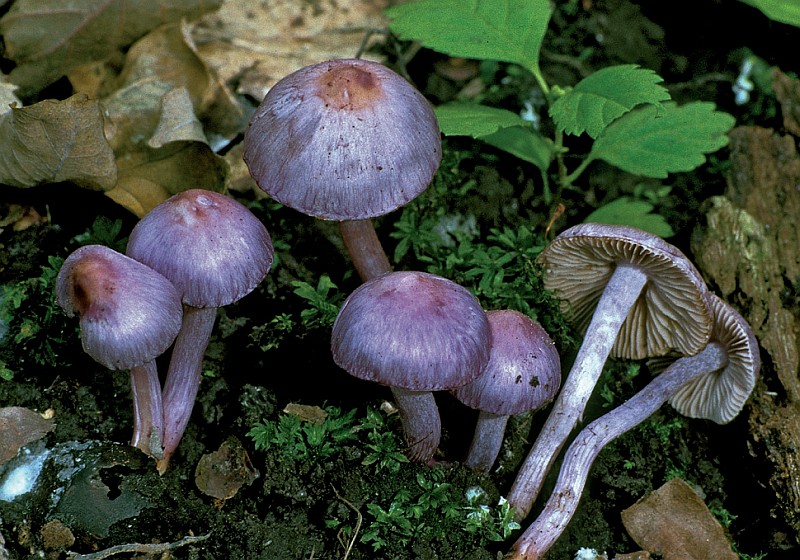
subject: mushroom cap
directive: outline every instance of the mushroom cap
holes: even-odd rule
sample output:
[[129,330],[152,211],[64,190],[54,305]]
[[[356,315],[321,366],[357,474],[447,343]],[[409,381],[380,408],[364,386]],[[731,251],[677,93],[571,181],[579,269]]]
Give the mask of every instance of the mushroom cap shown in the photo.
[[588,328],[595,307],[616,267],[621,264],[635,266],[647,275],[648,280],[621,328],[611,352],[611,356],[628,359],[642,359],[666,354],[674,349],[685,355],[694,355],[705,346],[710,335],[712,323],[705,297],[707,289],[699,272],[681,251],[657,236],[633,227],[586,223],[565,230],[550,243],[540,255],[539,260],[544,269],[544,286],[563,299],[563,310],[583,333]]
[[[688,417],[707,419],[720,424],[728,423],[737,416],[755,386],[760,366],[760,356],[757,340],[746,320],[732,307],[716,295],[709,293],[707,297],[714,322],[710,340],[721,345],[727,353],[729,363],[723,368],[705,373],[683,385],[668,401],[680,413]],[[675,361],[676,356],[647,361],[652,372],[658,372],[666,367],[670,361]]]
[[498,415],[513,415],[540,408],[551,401],[556,395],[561,383],[560,357],[551,338],[541,325],[522,313],[512,310],[494,310],[486,313],[490,325],[492,342],[489,361],[482,374],[473,381],[450,391],[460,402],[472,408]]
[[243,205],[230,197],[207,190],[191,189],[173,196],[154,208],[140,220],[132,230],[126,250],[128,255],[158,271],[176,286],[185,304],[196,307],[218,307],[229,304],[247,295],[261,282],[270,269],[273,259],[273,248],[270,236],[263,224]]
[[353,376],[385,385],[416,391],[429,391],[453,388],[467,383],[478,377],[488,361],[491,341],[489,323],[477,299],[465,288],[447,279],[427,273],[402,271],[387,273],[366,282],[353,291],[344,303],[333,326],[331,346],[334,361]]
[[379,63],[358,59],[335,59],[304,67],[283,78],[270,89],[252,118],[244,139],[244,159],[253,177],[262,190],[281,203],[308,215],[331,220],[360,220],[387,214],[414,199],[428,186],[441,160],[441,135],[435,115],[428,101],[404,78]]
[[128,369],[145,364],[160,355],[172,344],[180,329],[182,320],[182,304],[177,290],[165,277],[143,264],[105,246],[87,245],[76,250],[64,261],[56,280],[56,299],[69,317],[77,314],[80,318],[82,348],[94,359],[111,370]]

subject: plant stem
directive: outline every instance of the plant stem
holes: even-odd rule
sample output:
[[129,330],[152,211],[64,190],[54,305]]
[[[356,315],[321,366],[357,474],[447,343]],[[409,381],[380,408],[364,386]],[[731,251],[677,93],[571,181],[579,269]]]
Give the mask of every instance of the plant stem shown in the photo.
[[159,460],[163,455],[164,425],[163,420],[162,391],[155,360],[151,360],[143,365],[135,367],[130,370],[131,387],[133,400],[134,428],[131,445],[140,449],[145,453]]
[[586,405],[601,374],[619,332],[628,314],[647,282],[647,275],[636,266],[628,265],[619,265],[612,275],[598,303],[574,363],[544,425],[517,476],[508,495],[508,501],[515,509],[518,521],[527,517],[548,473],[570,433],[580,420]]
[[344,221],[339,222],[339,230],[350,257],[363,282],[391,271],[391,267],[387,256],[377,235],[371,219],[362,220]]

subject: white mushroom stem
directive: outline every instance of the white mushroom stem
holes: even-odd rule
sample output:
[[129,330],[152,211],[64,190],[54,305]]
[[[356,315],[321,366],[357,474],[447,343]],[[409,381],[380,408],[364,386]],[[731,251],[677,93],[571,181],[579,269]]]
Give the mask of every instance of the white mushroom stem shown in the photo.
[[168,371],[165,381],[163,393],[164,423],[164,457],[157,462],[157,470],[163,474],[169,466],[170,460],[182,438],[189,421],[200,383],[202,363],[213,329],[217,311],[217,307],[201,308],[184,305],[183,322],[173,348]]
[[350,257],[363,282],[391,271],[391,266],[376,232],[372,221],[368,219],[363,220],[343,221],[339,222],[339,230]]
[[565,442],[582,416],[587,403],[601,374],[605,363],[614,345],[617,336],[630,311],[638,299],[648,280],[647,275],[634,265],[621,264],[613,272],[600,298],[574,363],[544,425],[517,476],[508,495],[508,501],[515,509],[517,520],[527,517],[548,473]]
[[130,369],[131,386],[133,401],[134,428],[131,445],[140,449],[145,453],[155,458],[161,458],[163,454],[162,446],[164,437],[164,432],[162,398],[162,391],[155,360],[151,360],[142,365]]
[[481,411],[478,418],[474,435],[464,464],[468,467],[482,473],[489,473],[496,460],[500,450],[509,416],[493,414],[489,412]]
[[725,367],[728,362],[728,353],[725,347],[717,342],[711,342],[697,355],[678,359],[650,382],[646,387],[623,404],[597,419],[583,429],[568,448],[553,492],[538,517],[519,538],[506,558],[510,560],[537,560],[543,557],[563,532],[576,510],[594,460],[607,444],[641,423],[678,392],[680,388],[693,379]]
[[392,386],[392,393],[399,410],[404,436],[409,447],[408,455],[411,460],[418,462],[427,463],[431,461],[439,445],[441,434],[441,424],[439,412],[432,391],[414,391]]

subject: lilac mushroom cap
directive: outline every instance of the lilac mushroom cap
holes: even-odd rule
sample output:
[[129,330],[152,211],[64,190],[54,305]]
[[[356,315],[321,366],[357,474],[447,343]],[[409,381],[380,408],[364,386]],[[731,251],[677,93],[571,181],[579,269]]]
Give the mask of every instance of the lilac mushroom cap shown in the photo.
[[244,158],[253,177],[262,190],[281,203],[308,215],[330,220],[361,220],[386,214],[409,202],[426,189],[441,161],[441,137],[436,118],[428,101],[404,78],[379,63],[357,59],[335,59],[304,67],[283,78],[271,88],[253,116],[244,140]]
[[476,431],[465,464],[471,468],[483,472],[489,472],[499,453],[508,417],[514,415],[539,409],[553,400],[557,394],[561,381],[560,357],[551,338],[541,325],[520,312],[512,310],[494,310],[486,313],[490,325],[492,342],[489,361],[482,374],[473,381],[450,391],[461,402],[467,406],[480,411]]
[[127,254],[160,272],[175,285],[185,304],[182,325],[173,349],[163,393],[165,431],[163,457],[158,464],[159,472],[164,473],[186,429],[199,387],[202,362],[214,325],[217,307],[233,303],[254,290],[267,274],[272,264],[274,252],[270,236],[263,224],[242,204],[227,196],[206,190],[192,189],[173,196],[152,209],[132,230],[127,247]]
[[334,361],[353,376],[391,387],[399,408],[412,459],[423,462],[430,461],[438,447],[441,428],[439,415],[431,391],[449,389],[466,384],[478,377],[488,362],[491,342],[489,323],[477,299],[465,288],[445,278],[421,272],[391,272],[368,281],[354,291],[345,301],[333,326],[331,347]]
[[176,337],[181,325],[182,309],[179,295],[174,287],[165,277],[143,264],[105,246],[89,245],[78,249],[68,256],[60,270],[56,282],[56,299],[69,317],[76,315],[80,317],[81,337],[84,350],[99,363],[112,370],[130,369],[152,360],[168,349]]

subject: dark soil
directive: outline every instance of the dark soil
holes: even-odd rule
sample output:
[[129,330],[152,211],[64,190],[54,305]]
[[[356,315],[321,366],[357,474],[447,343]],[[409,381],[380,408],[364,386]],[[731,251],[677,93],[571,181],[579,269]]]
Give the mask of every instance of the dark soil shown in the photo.
[[[124,544],[174,543],[191,534],[203,540],[167,551],[150,549],[152,556],[213,559],[395,559],[488,560],[501,557],[513,540],[483,543],[446,518],[428,520],[434,528],[408,541],[390,539],[380,551],[357,540],[351,550],[340,525],[365,528],[374,518],[366,508],[371,503],[387,508],[400,489],[418,489],[417,476],[430,468],[406,463],[396,474],[363,464],[367,451],[351,442],[329,460],[287,461],[278,450],[258,451],[247,433],[258,420],[277,420],[288,403],[356,409],[358,418],[392,398],[387,389],[351,379],[331,361],[328,328],[306,328],[299,337],[278,337],[278,348],[262,351],[257,327],[284,313],[296,317],[305,305],[293,292],[292,280],[314,284],[326,272],[345,295],[358,285],[332,229],[285,208],[275,208],[249,194],[236,193],[264,220],[274,239],[280,239],[279,263],[256,292],[223,310],[205,361],[206,371],[189,428],[168,472],[159,477],[149,460],[129,445],[132,416],[128,375],[106,371],[82,353],[75,322],[58,315],[47,323],[47,330],[19,345],[12,342],[20,317],[12,322],[0,348],[0,356],[16,371],[12,381],[0,381],[0,405],[54,411],[55,429],[42,442],[51,453],[37,487],[23,500],[0,502],[0,530],[11,558],[65,558],[67,550],[85,554]],[[543,71],[551,83],[570,85],[593,71],[612,64],[636,63],[659,72],[676,101],[711,100],[742,123],[781,129],[775,98],[757,91],[750,105],[736,106],[731,88],[746,48],[787,72],[796,71],[800,30],[769,21],[757,11],[735,0],[633,3],[624,0],[587,1],[573,13],[557,9],[543,52]],[[548,558],[569,560],[580,546],[614,554],[639,550],[620,522],[620,512],[663,483],[674,471],[701,489],[711,510],[728,512],[732,519],[727,531],[738,552],[778,560],[798,557],[798,535],[787,525],[767,484],[769,466],[754,460],[748,448],[746,412],[727,426],[684,420],[666,406],[650,427],[624,437],[600,454],[576,516]],[[5,189],[0,211],[13,204],[34,208],[50,221],[21,231],[0,230],[0,284],[38,277],[49,256],[65,257],[78,246],[73,238],[89,229],[97,216],[121,220],[123,238],[136,220],[100,194],[61,184],[22,191]],[[447,139],[445,152],[465,154],[459,168],[462,181],[477,180],[479,195],[462,201],[484,228],[527,221],[541,232],[553,209],[540,204],[538,172],[501,153],[463,139]],[[486,477],[460,467],[476,416],[444,393],[438,397],[444,424],[439,470],[458,500],[473,485],[484,488],[492,505],[506,492],[543,415],[513,419],[499,469]],[[696,171],[669,177],[672,192],[661,209],[677,233],[670,241],[690,255],[689,239],[704,200],[725,190],[725,149]],[[194,481],[199,459],[217,450],[231,435],[239,441],[258,477],[225,501],[203,494]],[[585,190],[562,193],[566,211],[553,225],[555,231],[578,222],[601,203],[631,192],[639,179],[597,163],[585,179]],[[422,50],[406,68],[421,90],[436,102],[449,100],[461,85],[435,72],[440,55]],[[527,78],[512,75],[493,101],[516,107],[533,85]],[[645,384],[645,374],[620,382],[603,379],[617,404]],[[377,224],[391,256],[393,215]],[[585,419],[604,413],[608,402],[596,395]],[[21,308],[21,313],[45,313],[47,301]],[[71,496],[54,508],[53,493]],[[387,45],[390,56],[408,45]],[[568,347],[563,358],[565,369],[571,359]],[[409,261],[395,266],[408,269],[417,264]]]

